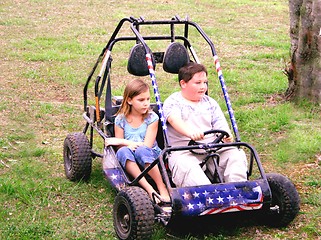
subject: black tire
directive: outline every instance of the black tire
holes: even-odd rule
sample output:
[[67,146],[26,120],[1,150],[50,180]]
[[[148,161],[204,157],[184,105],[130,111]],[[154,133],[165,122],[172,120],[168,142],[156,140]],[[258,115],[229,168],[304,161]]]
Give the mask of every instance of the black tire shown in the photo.
[[155,215],[153,206],[151,201],[147,193],[141,187],[131,186],[133,187],[128,187],[119,192],[116,197],[113,208],[113,222],[115,231],[119,239],[125,240],[142,239],[149,239],[151,236],[153,231],[153,227],[155,220]]
[[286,177],[280,174],[275,173],[271,173],[267,174],[267,178],[272,194],[272,199],[271,203],[270,208],[264,210],[265,215],[264,213],[261,217],[265,224],[269,226],[276,227],[283,227],[287,226],[291,222],[292,222],[297,215],[300,209],[300,198],[298,193],[293,183]]
[[72,181],[89,180],[92,168],[92,158],[90,145],[88,140],[85,134],[81,132],[77,133],[72,133],[67,136],[64,141],[64,147],[63,151],[64,163],[65,174],[68,179]]

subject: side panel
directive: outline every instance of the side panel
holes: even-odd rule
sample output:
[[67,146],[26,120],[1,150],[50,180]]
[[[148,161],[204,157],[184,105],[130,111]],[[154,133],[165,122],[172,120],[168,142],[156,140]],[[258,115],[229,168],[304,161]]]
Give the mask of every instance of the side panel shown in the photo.
[[261,179],[262,180],[233,183],[216,184],[194,187],[190,187],[173,189],[173,198],[174,196],[173,210],[178,214],[188,216],[197,216],[213,214],[217,214],[231,212],[261,209],[265,203],[271,202],[271,193],[268,184],[265,180]]

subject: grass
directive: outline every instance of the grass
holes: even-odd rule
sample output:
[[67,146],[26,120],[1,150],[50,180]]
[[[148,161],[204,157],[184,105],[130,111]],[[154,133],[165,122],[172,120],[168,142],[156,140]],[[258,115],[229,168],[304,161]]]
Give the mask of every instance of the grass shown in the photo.
[[[267,172],[279,172],[289,177],[297,187],[302,201],[300,214],[287,228],[273,229],[255,225],[239,225],[231,228],[227,227],[200,235],[189,233],[176,235],[159,225],[155,226],[154,239],[312,239],[320,239],[321,199],[320,167],[321,149],[320,107],[304,101],[297,103],[288,102],[281,98],[287,87],[287,80],[282,70],[289,59],[290,40],[288,35],[289,23],[287,1],[278,0],[268,1],[241,0],[227,1],[124,1],[43,1],[39,0],[23,1],[4,0],[0,4],[1,65],[0,80],[0,239],[116,239],[112,224],[112,206],[115,194],[103,176],[99,159],[94,159],[92,176],[89,182],[70,183],[64,176],[62,153],[63,140],[68,133],[81,131],[85,125],[82,117],[83,105],[82,92],[85,81],[98,56],[121,18],[142,16],[149,20],[158,19],[169,19],[175,15],[184,18],[188,15],[191,20],[197,22],[212,39],[216,47],[235,112],[242,140],[250,143],[256,147]],[[125,83],[132,77],[123,69],[127,63],[123,61],[114,65],[113,73],[117,80],[113,87],[116,95],[121,95]],[[157,75],[163,100],[178,87],[176,76]],[[225,108],[214,68],[209,66],[210,94]],[[125,44],[114,49],[115,53],[127,58],[129,46]],[[197,52],[208,48],[199,44],[195,32],[190,31]],[[199,54],[207,66],[213,63],[209,54]],[[90,105],[95,102],[93,96],[89,96]],[[101,148],[101,142],[97,142],[97,148]],[[152,29],[159,33],[162,29]],[[159,46],[151,45],[153,49]]]

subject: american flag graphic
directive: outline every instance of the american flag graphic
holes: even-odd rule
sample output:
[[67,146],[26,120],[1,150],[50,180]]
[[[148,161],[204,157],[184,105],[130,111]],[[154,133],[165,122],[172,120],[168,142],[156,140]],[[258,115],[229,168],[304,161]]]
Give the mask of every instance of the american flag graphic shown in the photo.
[[249,182],[239,183],[234,183],[216,184],[197,187],[179,188],[177,189],[179,194],[181,198],[182,208],[181,210],[183,215],[205,215],[250,210],[258,209],[262,208],[263,204],[263,196],[261,187],[255,182]]
[[109,180],[110,184],[114,187],[119,191],[125,187],[126,187],[126,182],[123,176],[122,170],[119,168],[107,168],[109,169],[104,169],[104,172],[107,179]]
[[[180,210],[183,215],[191,216],[216,214],[240,211],[261,209],[263,205],[263,194],[260,185],[255,181],[246,181],[248,182],[215,184],[193,187],[174,188],[175,196],[175,205],[179,200],[181,208]],[[114,187],[119,191],[125,187],[126,187],[126,182],[123,176],[123,171],[119,168],[110,168],[104,170],[106,177],[112,185]]]

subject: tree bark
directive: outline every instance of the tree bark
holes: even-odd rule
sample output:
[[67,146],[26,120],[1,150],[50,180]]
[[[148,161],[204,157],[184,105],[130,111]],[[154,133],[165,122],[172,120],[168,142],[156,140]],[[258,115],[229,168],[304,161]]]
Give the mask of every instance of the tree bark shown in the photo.
[[285,94],[288,99],[298,100],[299,99],[308,99],[309,101],[321,103],[321,38],[320,34],[321,22],[321,0],[289,0],[290,19],[291,59],[289,67],[285,70],[288,76],[289,86]]

